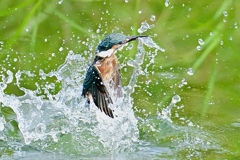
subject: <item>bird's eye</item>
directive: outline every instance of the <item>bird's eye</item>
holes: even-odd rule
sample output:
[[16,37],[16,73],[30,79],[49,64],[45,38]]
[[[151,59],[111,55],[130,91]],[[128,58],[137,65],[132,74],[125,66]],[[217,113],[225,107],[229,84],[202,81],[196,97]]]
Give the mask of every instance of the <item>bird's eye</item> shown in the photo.
[[122,41],[118,43],[121,45],[125,43],[125,42],[126,41]]

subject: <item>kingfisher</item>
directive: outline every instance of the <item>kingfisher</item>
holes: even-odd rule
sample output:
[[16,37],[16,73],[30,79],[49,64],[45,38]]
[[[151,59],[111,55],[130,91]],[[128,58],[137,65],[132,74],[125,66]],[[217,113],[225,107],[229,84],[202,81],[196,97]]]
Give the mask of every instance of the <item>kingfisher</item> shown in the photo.
[[86,76],[84,80],[82,94],[83,97],[87,97],[87,103],[89,104],[93,102],[97,107],[107,115],[112,118],[114,118],[113,111],[108,105],[113,104],[112,96],[119,97],[123,97],[122,80],[120,70],[120,66],[116,54],[117,51],[120,50],[130,42],[137,39],[141,37],[148,37],[143,35],[137,36],[127,36],[121,33],[113,33],[108,35],[107,35],[105,39],[98,45],[95,57],[92,63],[89,67],[86,73]]

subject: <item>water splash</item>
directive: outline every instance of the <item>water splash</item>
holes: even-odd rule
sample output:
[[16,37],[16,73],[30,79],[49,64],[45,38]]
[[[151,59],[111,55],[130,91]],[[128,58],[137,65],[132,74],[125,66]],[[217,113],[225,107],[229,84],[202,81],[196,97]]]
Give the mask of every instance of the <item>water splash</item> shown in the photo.
[[[183,108],[183,105],[179,106],[177,104],[181,101],[181,97],[176,94],[172,97],[170,104],[165,108],[161,110],[156,117],[143,119],[134,115],[133,108],[133,100],[130,96],[133,92],[137,82],[138,76],[147,71],[143,70],[141,65],[144,63],[144,58],[145,54],[153,56],[151,63],[154,63],[154,57],[160,52],[166,51],[155,43],[151,37],[139,38],[138,51],[135,59],[128,61],[128,65],[134,67],[134,70],[129,84],[125,89],[125,97],[122,99],[117,99],[116,105],[114,109],[116,114],[121,115],[113,119],[106,116],[92,103],[90,109],[83,107],[86,101],[80,96],[82,89],[82,84],[88,63],[86,59],[80,55],[70,51],[65,61],[57,70],[46,73],[42,70],[37,73],[32,73],[29,71],[18,71],[15,74],[7,70],[5,75],[1,75],[2,81],[0,84],[0,100],[3,106],[7,106],[11,108],[16,115],[16,119],[22,138],[20,141],[22,146],[27,145],[39,150],[78,155],[102,155],[111,153],[128,152],[139,150],[139,145],[142,141],[138,137],[141,130],[144,136],[152,136],[153,144],[157,143],[157,145],[162,144],[162,140],[170,143],[176,142],[177,146],[188,146],[195,147],[195,143],[204,145],[205,141],[200,141],[199,138],[188,140],[196,135],[189,135],[186,128],[182,129],[174,124],[172,119],[173,115],[177,117],[172,111],[172,107]],[[55,94],[48,91],[56,86],[49,84],[44,89],[44,96],[39,94],[39,90],[43,90],[42,86],[36,84],[37,89],[31,90],[21,86],[23,75],[30,77],[40,76],[41,79],[46,80],[50,77],[56,77],[56,82],[61,82],[61,90]],[[24,96],[9,95],[3,92],[12,81],[16,80],[16,84],[20,90],[24,92]],[[5,132],[7,128],[5,119],[0,113],[0,132],[0,139],[6,142],[10,135]],[[189,126],[195,126],[192,122],[185,119],[181,120]],[[146,52],[145,48],[156,50],[150,53]],[[186,81],[183,79],[180,87],[186,85]],[[65,48],[60,47],[59,52]],[[145,151],[148,147],[144,146]],[[128,49],[132,49],[131,45]],[[168,147],[168,155],[170,149]],[[187,131],[183,133],[180,131]]]
[[142,34],[143,33],[150,29],[151,29],[156,26],[154,24],[150,25],[146,22],[142,22],[141,25],[142,26],[138,29],[138,33]]
[[162,109],[162,111],[158,113],[158,116],[165,120],[166,120],[170,123],[172,123],[172,118],[171,120],[172,116],[172,109],[177,103],[181,101],[181,97],[177,94],[173,96],[171,102],[167,107]]
[[[90,109],[85,108],[85,99],[81,98],[82,85],[87,66],[86,59],[70,50],[65,61],[57,70],[46,73],[40,69],[38,74],[20,70],[15,73],[7,70],[6,75],[1,75],[2,81],[0,87],[0,100],[3,106],[7,106],[11,108],[16,115],[16,119],[24,144],[44,150],[61,152],[69,154],[102,154],[112,152],[132,151],[137,149],[136,144],[139,143],[139,137],[138,122],[135,116],[132,108],[133,104],[130,94],[134,92],[134,88],[144,60],[145,50],[143,44],[151,48],[155,48],[156,52],[163,49],[156,44],[150,37],[146,38],[140,38],[138,48],[138,53],[135,60],[132,61],[134,67],[134,73],[126,90],[124,99],[116,99],[116,106],[114,106],[114,113],[120,116],[113,119],[106,116],[93,104],[90,105]],[[61,82],[61,88],[59,92],[54,94],[49,91],[57,86],[53,83],[49,83],[43,87],[35,82],[36,90],[27,89],[21,85],[23,77],[32,77],[38,76],[43,80],[47,81],[48,78],[55,77],[57,82]],[[23,96],[18,96],[5,94],[5,90],[10,83],[12,83],[15,79],[17,87],[23,92]],[[0,129],[5,130],[5,122],[0,113]],[[39,94],[40,90],[44,90],[44,94]],[[9,135],[0,135],[3,139]],[[60,47],[59,49],[61,52],[64,48]]]
[[[0,121],[0,131],[2,132],[4,129],[5,128],[4,125],[6,123],[4,118],[3,118],[1,114]],[[1,136],[0,139],[2,139]]]
[[141,69],[141,65],[142,65],[144,61],[144,57],[146,52],[143,46],[143,44],[150,48],[156,48],[155,53],[158,53],[159,50],[163,52],[165,52],[165,50],[156,44],[152,39],[153,38],[147,37],[142,37],[144,38],[139,38],[138,50],[138,54],[136,56],[135,60],[129,60],[127,63],[129,66],[134,67],[134,70],[131,78],[129,83],[127,87],[125,87],[125,92],[126,90],[127,95],[131,95],[134,91],[134,85],[136,84],[138,75],[143,72]]
[[[159,50],[163,52],[165,52],[165,49],[156,44],[151,37],[142,37],[144,38],[139,38],[141,42],[142,43],[148,47],[153,48],[157,49],[154,51],[156,52],[160,51]],[[145,21],[146,22],[142,22],[140,28],[138,30],[139,33],[141,34],[154,27],[156,26],[154,24],[150,25]],[[155,16],[153,14],[150,19],[153,21],[155,20]],[[141,50],[142,46],[142,44],[140,44],[138,48],[140,50]],[[140,53],[145,51],[138,51],[140,52]]]
[[[125,115],[115,118],[114,120],[110,119],[98,110],[96,106],[92,106],[90,111],[83,107],[85,102],[80,96],[81,91],[82,89],[80,84],[83,79],[83,72],[85,72],[85,59],[80,56],[70,52],[66,59],[65,63],[56,71],[54,71],[49,73],[39,72],[43,79],[50,77],[55,76],[62,81],[62,89],[55,96],[46,91],[47,97],[53,97],[49,99],[45,99],[41,96],[37,96],[37,90],[31,90],[21,87],[20,89],[24,92],[24,96],[5,95],[4,90],[7,86],[7,84],[12,82],[13,78],[13,74],[9,71],[7,77],[3,77],[4,81],[1,86],[0,90],[0,94],[2,105],[11,107],[16,115],[19,128],[22,134],[25,144],[52,151],[56,149],[60,152],[64,152],[70,154],[77,154],[81,153],[88,154],[99,151],[99,153],[109,152],[109,150],[118,152],[118,151],[134,149],[134,143],[138,141],[138,136],[137,121],[134,115],[131,104],[132,104],[130,97],[124,101],[119,101],[119,105],[124,107],[115,110],[120,115]],[[21,82],[21,75],[26,73],[30,76],[35,76],[29,72],[23,72],[19,71],[14,75],[19,85]],[[69,144],[67,150],[65,144]],[[97,149],[90,146],[100,147]]]
[[165,49],[156,44],[152,39],[152,38],[149,37],[145,37],[140,39],[144,45],[145,45],[151,48],[155,48],[156,49],[156,53],[159,49],[161,52],[165,52]]

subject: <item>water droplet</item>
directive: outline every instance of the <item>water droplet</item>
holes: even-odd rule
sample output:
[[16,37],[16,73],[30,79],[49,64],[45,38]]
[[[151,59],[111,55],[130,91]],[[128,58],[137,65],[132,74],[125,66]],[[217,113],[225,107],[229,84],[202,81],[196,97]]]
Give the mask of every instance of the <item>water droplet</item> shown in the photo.
[[141,11],[140,9],[139,14],[142,14],[142,10]]
[[0,41],[0,49],[1,51],[4,45],[4,42],[2,41]]
[[181,88],[186,85],[187,85],[187,82],[185,78],[184,77],[179,85],[179,88]]
[[235,29],[239,28],[238,27],[238,26],[237,22],[234,23]]
[[181,101],[181,97],[180,96],[176,94],[176,95],[173,96],[172,99],[171,103],[175,104]]
[[233,38],[232,36],[228,38],[230,39],[228,40],[231,40],[232,42]]
[[188,75],[194,75],[194,72],[193,68],[189,68],[187,72]]
[[155,21],[156,17],[155,15],[151,15],[151,16],[150,20],[153,21]]
[[198,43],[201,45],[205,44],[204,43],[204,41],[200,38],[199,40],[198,38]]
[[195,47],[198,49],[196,50],[202,50],[202,47],[200,46]]
[[228,16],[228,12],[226,11],[224,11],[223,14],[226,18]]
[[64,3],[63,2],[63,0],[61,0],[57,3],[60,4]]
[[61,47],[60,46],[59,51],[63,51],[63,47]]
[[142,21],[141,26],[138,30],[138,34],[139,32],[140,34],[147,31],[149,28],[149,24],[147,22],[143,22]]
[[44,41],[45,42],[49,41],[45,38]]
[[221,39],[220,44],[221,45],[225,44],[224,43]]
[[128,1],[130,0],[125,0],[126,3],[130,2]]
[[96,33],[100,33],[100,29],[98,29],[97,28]]
[[166,0],[165,2],[165,6],[168,7],[170,3],[169,0]]
[[213,34],[213,32],[210,32],[210,36],[214,35]]

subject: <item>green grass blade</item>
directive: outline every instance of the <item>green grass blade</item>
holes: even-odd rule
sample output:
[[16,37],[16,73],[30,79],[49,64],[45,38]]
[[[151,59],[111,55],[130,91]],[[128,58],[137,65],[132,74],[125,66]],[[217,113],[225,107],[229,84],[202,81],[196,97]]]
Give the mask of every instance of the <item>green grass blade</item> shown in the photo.
[[61,19],[65,21],[66,21],[66,23],[70,25],[80,31],[84,33],[84,34],[91,35],[94,33],[90,32],[86,29],[75,22],[68,17],[63,14],[60,12],[56,11],[55,14]]

